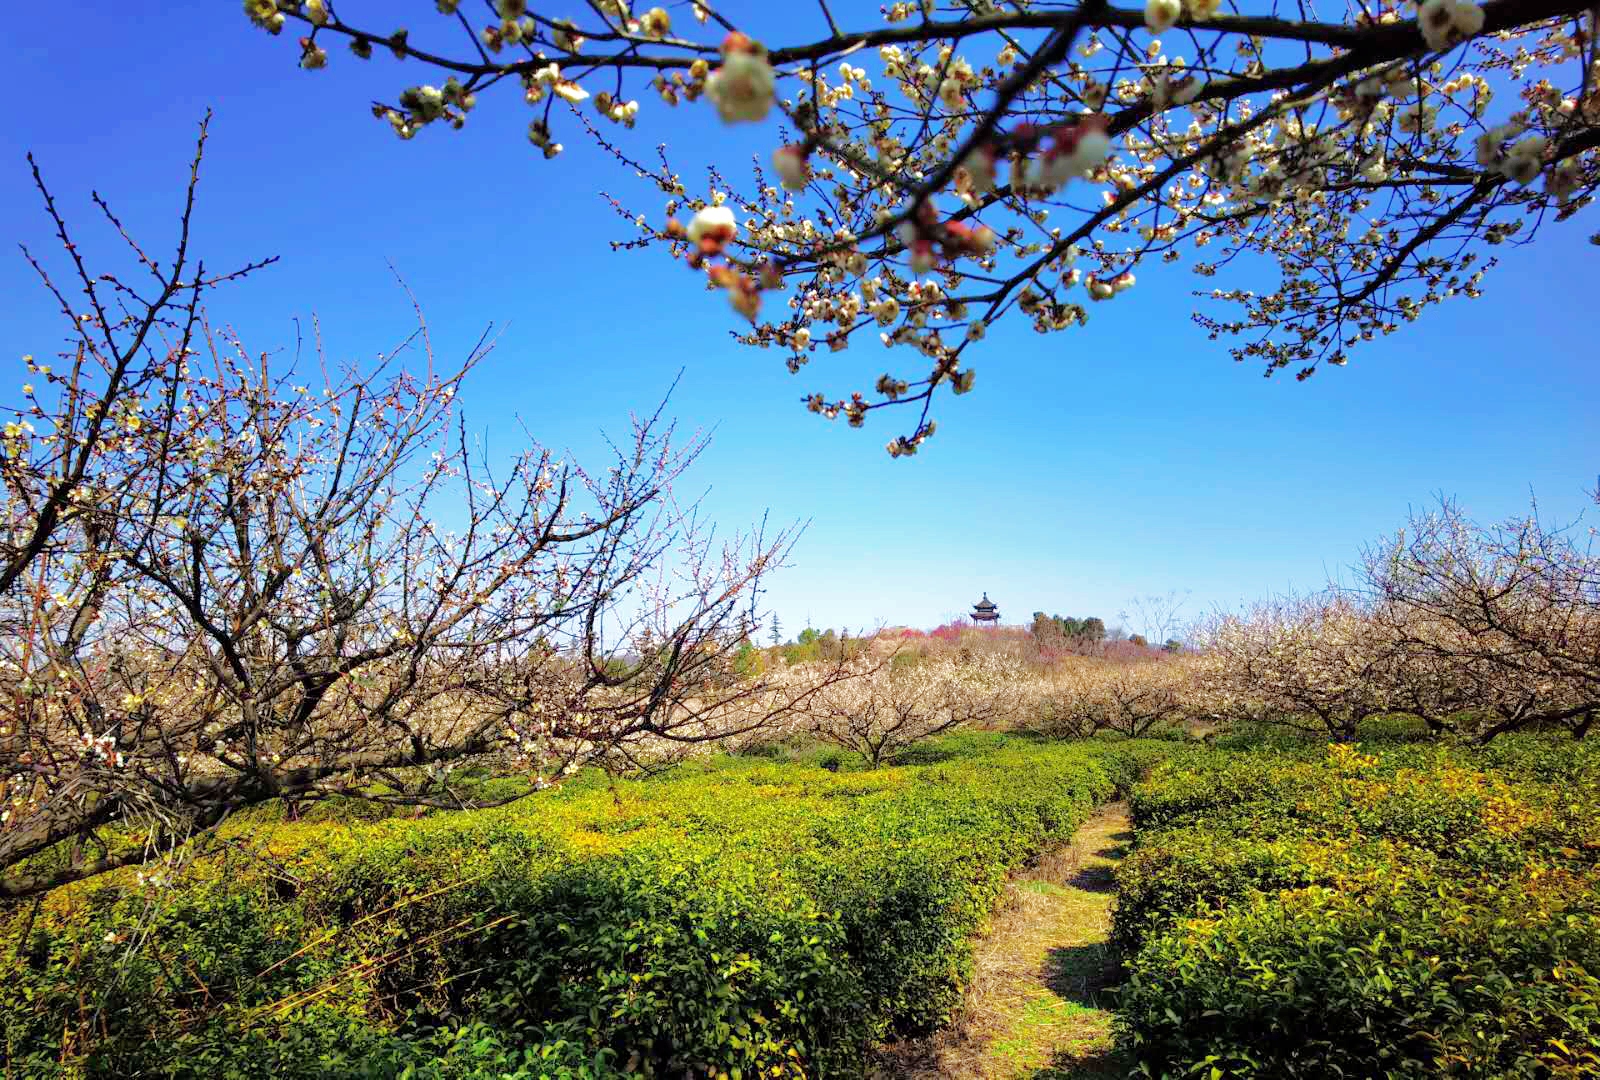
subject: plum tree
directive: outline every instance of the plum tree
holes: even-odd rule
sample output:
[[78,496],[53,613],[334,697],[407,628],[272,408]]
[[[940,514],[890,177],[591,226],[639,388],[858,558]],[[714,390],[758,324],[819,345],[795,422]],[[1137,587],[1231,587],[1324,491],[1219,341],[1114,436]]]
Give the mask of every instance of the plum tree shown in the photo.
[[[404,140],[430,127],[460,127],[480,102],[518,97],[532,110],[527,136],[547,158],[560,155],[562,131],[584,132],[666,197],[660,211],[619,208],[640,230],[620,247],[664,248],[694,269],[749,322],[739,340],[779,351],[796,374],[820,348],[838,352],[864,340],[891,347],[892,369],[848,392],[807,392],[810,410],[860,427],[874,410],[910,405],[914,421],[886,444],[891,455],[911,454],[936,430],[931,408],[937,389],[972,390],[977,344],[996,320],[1014,315],[1042,334],[1068,330],[1136,284],[1136,270],[1186,259],[1201,281],[1194,318],[1214,339],[1229,338],[1232,356],[1304,379],[1449,298],[1478,296],[1496,244],[1528,241],[1543,223],[1568,219],[1590,204],[1600,173],[1600,72],[1590,0],[1382,0],[1350,4],[1340,18],[1320,19],[1302,4],[1148,0],[1141,10],[1097,0],[900,0],[854,15],[817,0],[818,37],[780,43],[755,40],[773,7],[740,19],[707,1],[634,11],[625,0],[595,0],[560,11],[522,0],[421,5],[416,25],[394,27],[394,5],[325,0],[245,0],[249,20],[274,35],[289,29],[303,68],[323,68],[336,41],[361,59],[389,53],[436,75],[394,88],[372,110]],[[691,190],[662,145],[656,161],[642,161],[612,132],[642,124],[670,139],[672,108],[705,99],[724,123],[772,125],[772,152],[740,183],[727,162],[712,162],[707,185]]]

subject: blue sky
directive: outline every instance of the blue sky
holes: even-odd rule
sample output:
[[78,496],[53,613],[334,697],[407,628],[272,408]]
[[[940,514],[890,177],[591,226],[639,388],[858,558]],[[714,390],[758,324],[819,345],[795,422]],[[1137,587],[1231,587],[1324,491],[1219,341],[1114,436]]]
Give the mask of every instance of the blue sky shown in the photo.
[[[470,425],[509,450],[520,436],[519,418],[544,442],[596,461],[598,430],[624,431],[629,410],[650,408],[683,368],[672,410],[685,426],[715,429],[714,443],[690,478],[728,529],[759,519],[810,521],[790,568],[772,581],[768,599],[791,634],[802,625],[937,624],[988,592],[1011,622],[1036,609],[1114,619],[1133,594],[1190,589],[1189,611],[1319,584],[1435,492],[1451,493],[1481,518],[1519,512],[1533,490],[1551,518],[1576,516],[1600,471],[1592,213],[1543,233],[1537,246],[1505,249],[1480,301],[1454,301],[1302,385],[1234,362],[1187,318],[1194,279],[1180,266],[1142,268],[1138,288],[1095,311],[1088,326],[1042,338],[1021,325],[995,327],[977,357],[977,391],[939,404],[940,432],[915,459],[891,461],[881,448],[905,417],[852,430],[805,413],[798,398],[813,389],[839,393],[871,382],[884,358],[854,349],[788,375],[777,352],[740,349],[727,340],[734,316],[661,253],[612,253],[607,242],[631,235],[599,191],[659,216],[660,202],[569,128],[558,133],[568,152],[548,163],[522,137],[529,113],[511,92],[486,95],[465,131],[429,130],[402,144],[365,107],[423,75],[382,55],[364,66],[339,49],[324,72],[299,71],[292,42],[253,31],[232,1],[133,5],[94,0],[65,17],[43,4],[13,12],[6,53],[12,86],[26,88],[0,134],[0,194],[5,236],[55,256],[22,154],[32,149],[93,254],[114,250],[92,222],[91,187],[105,193],[136,235],[158,248],[171,235],[197,119],[215,109],[195,241],[214,268],[273,253],[283,261],[212,301],[214,318],[237,325],[254,350],[293,343],[293,316],[319,315],[335,355],[364,358],[390,347],[407,328],[410,308],[386,264],[405,276],[445,350],[462,350],[492,321],[501,341],[464,396]],[[776,128],[722,129],[705,105],[671,111],[640,94],[644,112],[630,145],[642,154],[662,140],[690,184],[707,161],[731,168],[775,144]],[[61,328],[15,248],[0,260],[0,317],[11,354],[53,352]],[[774,16],[775,5],[734,6],[733,18],[766,39],[820,34],[811,12]],[[837,14],[850,25],[876,19],[876,4]],[[406,8],[419,25],[438,18],[422,0]]]

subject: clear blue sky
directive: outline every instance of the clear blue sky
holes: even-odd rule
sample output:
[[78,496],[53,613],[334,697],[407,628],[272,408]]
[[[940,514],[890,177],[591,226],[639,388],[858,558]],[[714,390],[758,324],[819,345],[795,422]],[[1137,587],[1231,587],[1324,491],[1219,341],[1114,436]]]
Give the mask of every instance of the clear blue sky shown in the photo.
[[[487,95],[465,131],[429,130],[408,144],[396,140],[364,104],[422,76],[382,54],[364,66],[338,49],[325,72],[299,71],[292,42],[253,31],[233,0],[146,5],[87,0],[67,14],[47,4],[10,12],[5,53],[14,102],[0,135],[0,197],[5,236],[55,256],[22,156],[31,148],[94,253],[110,250],[104,230],[91,231],[90,187],[105,193],[138,236],[159,247],[171,233],[197,119],[215,109],[196,240],[212,267],[277,253],[283,261],[214,301],[213,317],[236,324],[255,350],[293,342],[292,317],[317,313],[338,356],[371,356],[405,332],[410,310],[385,264],[392,261],[424,306],[439,341],[462,348],[492,321],[505,332],[464,399],[472,425],[509,450],[523,420],[542,441],[595,461],[599,429],[623,430],[629,410],[649,408],[683,367],[673,410],[685,425],[715,429],[715,442],[693,476],[723,524],[810,519],[793,566],[773,581],[769,596],[790,635],[802,625],[933,624],[964,609],[986,589],[1010,622],[1038,609],[1113,619],[1132,594],[1191,589],[1190,611],[1319,584],[1436,491],[1454,494],[1479,517],[1523,510],[1531,488],[1552,517],[1575,516],[1600,470],[1600,386],[1596,379],[1594,213],[1548,230],[1534,248],[1504,248],[1483,300],[1454,302],[1303,385],[1235,364],[1187,319],[1193,278],[1179,266],[1141,269],[1139,288],[1096,310],[1088,327],[1040,338],[1023,326],[995,327],[977,358],[977,391],[939,405],[940,432],[916,458],[892,462],[881,446],[904,425],[878,422],[856,432],[805,413],[797,399],[814,388],[837,393],[870,383],[882,358],[860,350],[819,358],[794,378],[776,354],[732,346],[728,306],[659,254],[613,254],[607,242],[631,234],[598,193],[605,188],[659,217],[660,203],[569,129],[559,133],[569,152],[548,163],[522,138],[529,113],[511,91]],[[665,140],[687,178],[712,159],[730,168],[775,144],[776,129],[725,130],[703,105],[674,112],[645,96],[635,149]],[[53,352],[61,327],[15,248],[0,260],[0,315],[11,354]],[[821,33],[811,9],[778,17],[779,5],[746,5],[730,14],[767,39]],[[835,11],[850,25],[877,20],[875,4]],[[405,6],[418,25],[438,18],[425,0]]]

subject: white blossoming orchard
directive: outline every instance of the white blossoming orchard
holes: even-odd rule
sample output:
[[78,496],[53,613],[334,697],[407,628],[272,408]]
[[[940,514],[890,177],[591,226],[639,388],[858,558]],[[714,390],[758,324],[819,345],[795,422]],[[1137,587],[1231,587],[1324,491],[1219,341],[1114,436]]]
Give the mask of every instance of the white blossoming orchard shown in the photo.
[[[532,445],[489,475],[463,439],[456,390],[487,351],[482,343],[451,369],[431,351],[425,324],[407,327],[376,364],[337,362],[319,347],[298,369],[251,350],[200,315],[213,290],[265,264],[205,275],[188,243],[201,155],[196,151],[175,253],[158,261],[124,234],[144,278],[135,286],[64,260],[87,315],[69,313],[59,367],[22,358],[42,439],[14,407],[4,425],[0,536],[0,820],[0,901],[30,896],[120,867],[180,854],[239,809],[280,801],[291,816],[306,802],[348,794],[414,808],[462,806],[439,798],[454,769],[472,763],[529,779],[524,791],[555,785],[581,765],[674,760],[689,746],[763,730],[821,685],[851,674],[837,664],[769,680],[739,664],[763,577],[784,561],[792,531],[714,537],[670,489],[706,443],[678,437],[660,412],[637,420],[608,463],[592,474]],[[717,264],[736,311],[753,318],[763,283]],[[710,205],[693,228],[706,245],[724,244],[736,228],[730,206]],[[49,222],[62,239],[75,235],[38,178]],[[55,858],[80,845],[105,857]],[[150,325],[171,328],[154,351]],[[440,107],[462,91],[438,90]],[[339,26],[329,4],[323,30]],[[34,260],[50,289],[48,262]]]
[[[966,661],[946,656],[906,657],[911,663],[891,664],[869,653],[851,662],[854,678],[835,681],[807,700],[803,708],[812,732],[824,740],[861,754],[872,768],[892,762],[897,755],[917,743],[953,729],[1002,722],[1014,716],[1025,702],[1026,685],[1019,663],[999,655],[981,655]],[[896,457],[913,451],[900,444],[891,444],[888,451]]]
[[[270,35],[296,23],[302,63],[323,64],[325,42],[345,38],[358,58],[380,46],[440,75],[376,110],[404,140],[433,125],[461,126],[480,92],[518,82],[535,113],[529,140],[552,157],[560,124],[595,125],[567,106],[593,98],[599,115],[623,128],[652,126],[631,95],[640,80],[666,105],[703,104],[698,113],[672,112],[676,124],[769,125],[771,153],[741,186],[735,159],[708,162],[738,215],[738,245],[701,225],[684,230],[675,215],[715,201],[674,169],[672,129],[646,130],[636,143],[608,132],[598,145],[643,186],[627,217],[644,222],[629,248],[665,247],[726,293],[751,347],[787,346],[809,325],[834,353],[861,342],[886,346],[899,370],[881,393],[864,367],[856,389],[806,390],[811,411],[859,426],[879,410],[909,406],[916,426],[888,444],[901,457],[929,437],[932,400],[984,343],[983,328],[1007,317],[1049,334],[1082,325],[1086,304],[1119,295],[1142,265],[1226,281],[1194,290],[1200,331],[1234,343],[1231,355],[1304,379],[1450,299],[1482,296],[1489,246],[1571,221],[1591,207],[1600,175],[1600,63],[1590,0],[1390,0],[1345,14],[1296,12],[1252,0],[1150,0],[1130,8],[1086,0],[1056,7],[934,6],[861,4],[819,12],[828,34],[774,44],[759,8],[737,18],[701,7],[676,27],[663,6],[633,17],[625,6],[601,3],[581,14],[523,1],[449,50],[457,15],[420,47],[405,31],[347,24],[332,4],[249,0],[246,16]],[[931,274],[946,286],[936,298],[912,288]],[[807,365],[788,347],[781,359],[796,374]],[[416,0],[417,19],[436,19],[428,0]],[[1249,279],[1263,261],[1269,286]]]
[[1190,710],[1217,720],[1279,724],[1350,740],[1364,720],[1385,713],[1407,713],[1435,732],[1471,736],[1482,742],[1521,728],[1567,729],[1582,737],[1600,716],[1600,597],[1593,591],[1600,560],[1581,534],[1547,527],[1531,514],[1499,525],[1479,526],[1447,500],[1436,510],[1414,515],[1405,528],[1364,551],[1356,587],[1257,604],[1241,613],[1211,616],[1196,627]]

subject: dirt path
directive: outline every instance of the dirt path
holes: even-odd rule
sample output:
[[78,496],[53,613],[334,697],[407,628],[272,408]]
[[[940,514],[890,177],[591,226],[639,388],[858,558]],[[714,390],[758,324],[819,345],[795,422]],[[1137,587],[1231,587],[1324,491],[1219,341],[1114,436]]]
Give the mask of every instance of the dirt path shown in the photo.
[[1112,896],[1112,869],[1133,834],[1124,803],[1104,807],[1079,830],[1072,843],[1043,858],[1039,865],[1010,882],[1006,900],[976,949],[974,979],[961,1011],[948,1027],[928,1038],[885,1048],[875,1073],[876,1077],[963,1080],[1096,1080],[1127,1075],[1111,1049],[1111,1013],[1104,993],[1112,970],[1106,948]]

